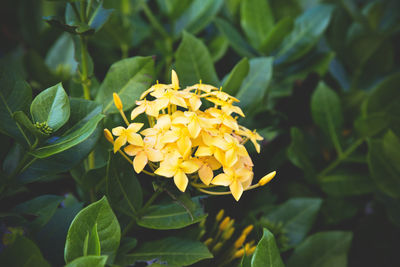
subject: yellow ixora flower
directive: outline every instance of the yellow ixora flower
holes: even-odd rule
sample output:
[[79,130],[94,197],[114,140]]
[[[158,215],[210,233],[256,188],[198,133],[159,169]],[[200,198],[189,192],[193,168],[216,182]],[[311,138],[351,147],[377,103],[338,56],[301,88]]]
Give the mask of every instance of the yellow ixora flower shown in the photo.
[[[246,116],[239,107],[233,104],[239,100],[225,92],[211,85],[201,83],[181,89],[176,72],[172,70],[171,84],[155,84],[143,93],[133,109],[130,117],[132,122],[141,114],[147,114],[149,125],[143,129],[144,123],[129,122],[125,115],[122,102],[116,93],[113,94],[114,102],[122,117],[127,127],[118,126],[112,129],[112,134],[106,128],[104,132],[108,141],[113,144],[114,153],[118,152],[126,159],[131,162],[136,173],[143,172],[150,175],[171,178],[179,190],[184,192],[189,184],[194,188],[204,193],[216,195],[232,194],[237,201],[241,198],[243,192],[266,184],[275,176],[276,172],[272,172],[261,179],[257,184],[251,185],[253,180],[253,163],[246,149],[245,145],[249,139],[259,154],[261,148],[258,142],[263,139],[259,134],[238,124],[237,116]],[[219,186],[229,187],[229,191],[214,191],[208,189]]]

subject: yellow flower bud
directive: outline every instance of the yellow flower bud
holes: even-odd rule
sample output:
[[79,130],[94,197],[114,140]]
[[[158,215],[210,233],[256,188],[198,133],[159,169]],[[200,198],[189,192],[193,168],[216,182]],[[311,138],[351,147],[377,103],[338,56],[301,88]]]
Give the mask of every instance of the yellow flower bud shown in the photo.
[[175,71],[173,69],[171,72],[171,80],[173,87],[173,89],[177,90],[178,88],[179,90],[179,80],[177,75]]
[[207,246],[208,246],[213,242],[213,238],[209,238],[202,243]]
[[234,245],[235,248],[239,248],[243,246],[243,242],[244,243],[247,236],[242,234],[235,242]]
[[243,248],[235,252],[234,256],[232,257],[236,258],[240,258],[243,257],[243,256],[245,252]]
[[219,229],[222,231],[226,229],[230,221],[230,217],[228,216],[224,218],[224,219],[219,226]]
[[231,238],[235,230],[235,228],[233,227],[227,230],[223,233],[222,238],[225,240],[227,240]]
[[246,235],[246,236],[253,230],[254,226],[252,225],[247,226],[242,232],[242,235]]
[[121,100],[117,93],[113,93],[113,95],[114,103],[116,107],[118,110],[122,110],[123,109],[123,105]]
[[212,249],[212,252],[215,253],[216,253],[222,248],[223,244],[222,242],[218,242]]
[[113,144],[114,142],[114,141],[113,137],[111,133],[108,129],[104,129],[104,135],[105,137],[109,142]]
[[218,222],[223,218],[224,214],[224,209],[221,209],[216,216],[216,222]]
[[246,249],[246,255],[252,255],[254,252],[256,248],[256,246],[254,246],[250,247],[247,251]]
[[274,171],[266,175],[262,178],[260,180],[258,183],[260,186],[264,186],[266,184],[274,178],[276,174],[276,171]]

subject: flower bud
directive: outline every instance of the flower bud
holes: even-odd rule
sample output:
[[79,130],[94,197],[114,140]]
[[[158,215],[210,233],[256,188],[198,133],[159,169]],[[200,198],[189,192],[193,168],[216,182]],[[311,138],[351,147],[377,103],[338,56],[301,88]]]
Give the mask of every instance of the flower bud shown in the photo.
[[113,93],[113,95],[114,103],[116,107],[118,110],[122,110],[123,109],[123,105],[121,100],[117,93]]
[[258,183],[260,186],[264,186],[266,184],[275,177],[276,173],[276,171],[274,171],[266,175],[262,178],[260,180]]
[[177,75],[175,71],[173,69],[171,72],[171,80],[173,87],[173,89],[178,90],[179,88],[179,80]]
[[247,226],[242,232],[242,235],[246,235],[246,236],[253,230],[254,226],[252,225]]
[[240,258],[243,257],[244,253],[245,252],[243,248],[235,252],[234,256],[232,257],[236,258]]
[[113,144],[114,142],[114,141],[113,137],[111,133],[108,129],[104,129],[104,135],[105,137],[109,142]]
[[225,217],[225,218],[221,223],[219,226],[219,229],[222,231],[226,229],[230,221],[230,217],[228,216],[229,217]]
[[216,222],[219,222],[223,217],[224,213],[224,209],[221,209],[216,216]]
[[213,242],[213,238],[209,238],[202,243],[207,246],[208,246]]
[[242,234],[235,242],[234,245],[235,248],[239,248],[242,247],[243,244],[246,239],[247,236]]

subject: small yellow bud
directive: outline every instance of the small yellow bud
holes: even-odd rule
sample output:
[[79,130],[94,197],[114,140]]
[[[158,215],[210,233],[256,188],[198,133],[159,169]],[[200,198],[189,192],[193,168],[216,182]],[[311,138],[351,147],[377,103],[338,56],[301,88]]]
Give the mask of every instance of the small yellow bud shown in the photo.
[[233,225],[235,221],[233,218],[232,221],[231,219],[225,229],[231,229],[229,228],[233,227]]
[[224,209],[221,209],[216,216],[216,222],[218,222],[223,218],[224,214]]
[[253,230],[254,226],[252,225],[247,226],[242,232],[242,235],[246,235],[246,236]]
[[243,244],[245,241],[247,236],[242,234],[235,242],[234,245],[235,248],[239,248],[243,246]]
[[227,230],[223,233],[222,238],[225,240],[227,240],[231,238],[235,230],[235,228],[233,227]]
[[243,257],[244,253],[245,252],[243,248],[235,252],[234,256],[232,257],[236,258],[240,258]]
[[207,246],[208,246],[213,242],[213,238],[209,238],[202,243]]
[[216,253],[222,248],[223,244],[222,242],[218,242],[212,249],[212,252],[215,253]]
[[224,219],[219,226],[219,229],[222,231],[226,229],[230,221],[230,217],[228,216],[224,218]]
[[258,183],[260,186],[264,186],[266,184],[274,178],[276,174],[276,171],[274,171],[266,175],[262,178],[260,180]]
[[179,80],[177,75],[175,71],[173,69],[171,72],[171,80],[173,87],[173,89],[177,90],[178,88],[179,90]]
[[113,95],[114,103],[116,107],[118,110],[122,110],[123,109],[123,105],[121,100],[117,93],[113,93]]
[[104,129],[104,135],[107,140],[112,144],[114,143],[114,141],[113,137],[111,133],[108,129]]
[[250,247],[247,251],[246,249],[246,255],[252,255],[254,252],[256,248],[256,246],[254,246]]

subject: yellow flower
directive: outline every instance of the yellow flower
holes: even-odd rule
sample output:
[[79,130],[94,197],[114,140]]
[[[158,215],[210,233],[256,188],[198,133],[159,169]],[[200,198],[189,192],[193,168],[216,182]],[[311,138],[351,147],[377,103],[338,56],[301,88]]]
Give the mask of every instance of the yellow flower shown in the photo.
[[239,200],[243,192],[243,185],[241,184],[253,178],[251,177],[253,176],[252,172],[247,169],[242,167],[242,168],[235,169],[237,168],[232,168],[224,169],[224,173],[222,173],[216,176],[211,182],[212,184],[216,185],[229,186],[232,194],[236,200],[237,201]]
[[125,129],[126,128],[120,126],[112,129],[112,133],[116,136],[118,136],[114,143],[114,153],[116,153],[121,147],[122,146],[126,144],[126,142],[133,145],[143,146],[143,142],[142,138],[139,134],[135,133],[140,130],[142,128],[143,124],[144,123],[132,123]]
[[195,159],[184,160],[176,156],[168,158],[161,162],[159,168],[153,173],[169,178],[173,177],[175,185],[177,186],[180,191],[184,192],[188,184],[188,179],[186,174],[190,174],[195,172],[199,169],[200,165],[199,161]]
[[[135,156],[134,160],[133,161],[133,166],[136,173],[140,173],[144,168],[147,165],[148,161],[154,162],[158,162],[162,160],[163,160],[163,155],[160,150],[154,149],[153,147],[156,141],[146,137],[144,140],[144,146],[141,146],[129,145],[123,149],[129,156]],[[151,140],[152,141],[147,141],[147,140]]]

